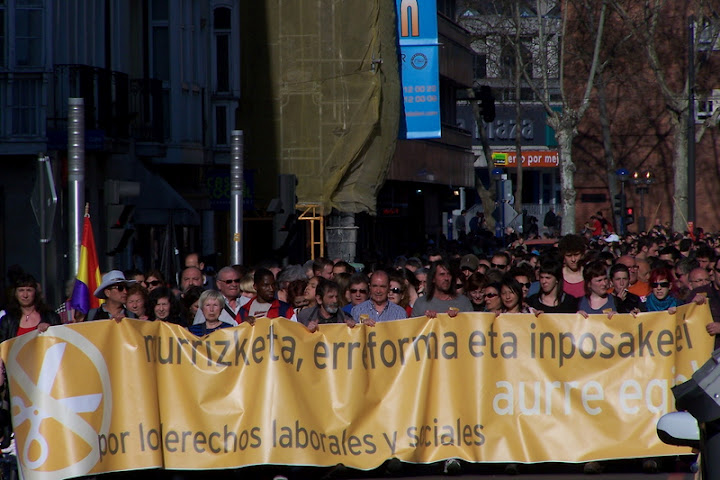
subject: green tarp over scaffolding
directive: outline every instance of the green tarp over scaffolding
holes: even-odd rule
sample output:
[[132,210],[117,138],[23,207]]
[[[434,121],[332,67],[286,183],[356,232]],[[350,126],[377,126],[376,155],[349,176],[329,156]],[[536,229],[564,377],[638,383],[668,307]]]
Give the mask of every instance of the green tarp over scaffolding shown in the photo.
[[395,1],[390,0],[267,0],[247,3],[254,5],[245,6],[243,46],[244,56],[242,128],[246,131],[246,165],[260,172],[294,174],[298,177],[297,194],[299,203],[320,203],[327,214],[331,208],[350,213],[376,212],[376,195],[384,180],[395,149],[401,104],[400,84],[397,61]]

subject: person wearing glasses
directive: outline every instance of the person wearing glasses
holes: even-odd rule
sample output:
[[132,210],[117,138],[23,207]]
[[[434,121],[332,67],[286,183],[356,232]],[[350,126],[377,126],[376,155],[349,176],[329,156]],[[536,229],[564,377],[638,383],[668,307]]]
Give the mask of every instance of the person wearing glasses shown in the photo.
[[219,270],[216,279],[216,284],[218,289],[222,294],[225,299],[225,303],[223,309],[220,320],[226,323],[236,325],[237,323],[235,319],[240,308],[249,301],[249,298],[242,297],[240,285],[242,280],[240,275],[232,266],[226,266]]
[[504,273],[508,271],[510,263],[510,257],[508,253],[504,252],[496,252],[491,258],[490,263],[490,267]]
[[347,304],[342,308],[345,313],[351,314],[352,308],[357,305],[366,301],[369,297],[369,283],[365,274],[361,273],[355,273],[351,278],[349,287],[346,293]]
[[157,270],[151,270],[146,274],[146,278],[144,284],[143,284],[150,294],[153,290],[161,286],[165,286],[165,282],[162,273]]
[[650,274],[650,281],[651,293],[646,297],[645,304],[647,311],[651,312],[662,311],[667,311],[672,314],[676,311],[678,304],[678,300],[670,294],[673,287],[674,278],[670,269],[666,267],[660,267],[652,270]]
[[134,280],[127,280],[122,272],[118,270],[112,270],[103,276],[100,284],[94,293],[96,297],[105,301],[100,307],[89,310],[86,321],[113,319],[118,321],[124,318],[137,318],[135,314],[127,309],[125,306],[128,296],[128,285],[136,283]]
[[501,287],[500,282],[493,282],[486,285],[483,290],[483,296],[485,303],[485,307],[484,312],[486,312],[498,314],[502,312],[503,305],[500,295]]
[[410,305],[410,299],[404,279],[397,275],[391,274],[389,278],[389,287],[388,298],[391,302],[404,308],[408,317],[412,314],[412,308]]

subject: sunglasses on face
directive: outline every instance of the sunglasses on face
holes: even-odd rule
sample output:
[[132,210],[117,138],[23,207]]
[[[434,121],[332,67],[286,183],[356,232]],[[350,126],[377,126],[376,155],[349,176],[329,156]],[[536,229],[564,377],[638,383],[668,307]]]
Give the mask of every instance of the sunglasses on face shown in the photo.
[[154,281],[149,281],[143,282],[145,286],[157,286],[161,284],[162,283],[158,280],[152,280]]
[[670,286],[670,282],[666,281],[662,281],[664,282],[653,282],[650,284],[652,288],[656,288],[660,287],[663,288],[667,288]]
[[389,290],[391,293],[398,294],[402,293],[402,292],[401,288],[395,287],[394,288],[390,288]]
[[117,292],[122,292],[126,290],[127,287],[123,284],[118,284],[120,285],[114,285],[107,288],[111,289],[119,291]]
[[532,284],[530,282],[526,283],[519,282],[520,286],[528,289],[530,288]]
[[499,264],[491,263],[491,267],[494,268],[499,269],[503,269],[507,267],[507,264]]
[[485,296],[485,298],[494,298],[499,296],[499,294],[495,293],[486,293]]
[[365,289],[350,289],[350,293],[354,294],[359,293],[363,294],[363,295],[367,294],[367,290]]
[[223,282],[229,285],[230,284],[237,283],[238,285],[241,281],[241,279],[239,278],[234,278],[236,279],[221,280],[217,280]]

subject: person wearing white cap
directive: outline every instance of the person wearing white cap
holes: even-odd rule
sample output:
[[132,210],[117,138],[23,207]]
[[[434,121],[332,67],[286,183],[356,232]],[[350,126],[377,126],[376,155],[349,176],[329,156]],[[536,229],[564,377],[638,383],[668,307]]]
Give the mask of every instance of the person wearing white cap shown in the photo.
[[136,316],[125,307],[128,295],[127,290],[128,285],[132,283],[136,283],[135,280],[126,280],[123,272],[116,270],[112,270],[104,275],[100,284],[93,294],[98,298],[106,300],[100,307],[89,310],[86,321],[110,319],[119,320],[123,318],[136,318]]

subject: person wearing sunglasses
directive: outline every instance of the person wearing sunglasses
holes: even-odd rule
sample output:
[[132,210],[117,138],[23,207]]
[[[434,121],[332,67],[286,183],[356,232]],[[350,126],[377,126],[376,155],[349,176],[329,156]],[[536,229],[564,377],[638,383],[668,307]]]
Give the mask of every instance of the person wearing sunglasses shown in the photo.
[[674,313],[678,304],[677,299],[670,293],[673,286],[674,277],[670,269],[666,267],[661,267],[652,270],[650,273],[649,285],[650,283],[651,293],[646,297],[645,304],[649,312],[662,311],[667,311],[670,313]]
[[343,312],[350,314],[354,306],[364,302],[369,298],[369,283],[366,275],[362,273],[356,273],[351,277],[349,287],[346,292],[346,299],[348,303],[343,308]]
[[145,286],[149,294],[153,290],[160,287],[165,285],[164,277],[163,277],[162,273],[157,270],[150,270],[146,275],[146,279],[143,285]]
[[502,312],[503,307],[502,302],[500,295],[501,286],[499,282],[494,282],[485,286],[483,290],[484,295],[485,307],[484,311],[486,312],[498,314]]
[[100,307],[89,310],[86,321],[113,319],[118,321],[124,318],[137,318],[135,314],[128,310],[125,306],[128,296],[128,285],[136,283],[134,280],[127,280],[122,272],[118,270],[113,270],[103,275],[100,286],[93,292],[96,297],[105,301]]
[[225,302],[221,316],[221,321],[228,323],[237,323],[235,317],[242,306],[249,301],[249,298],[241,296],[241,286],[242,278],[238,271],[234,268],[230,266],[226,266],[219,270],[216,279],[217,288],[223,295]]
[[389,282],[388,300],[404,308],[409,318],[412,312],[412,307],[410,306],[409,297],[404,279],[392,273],[389,278]]

